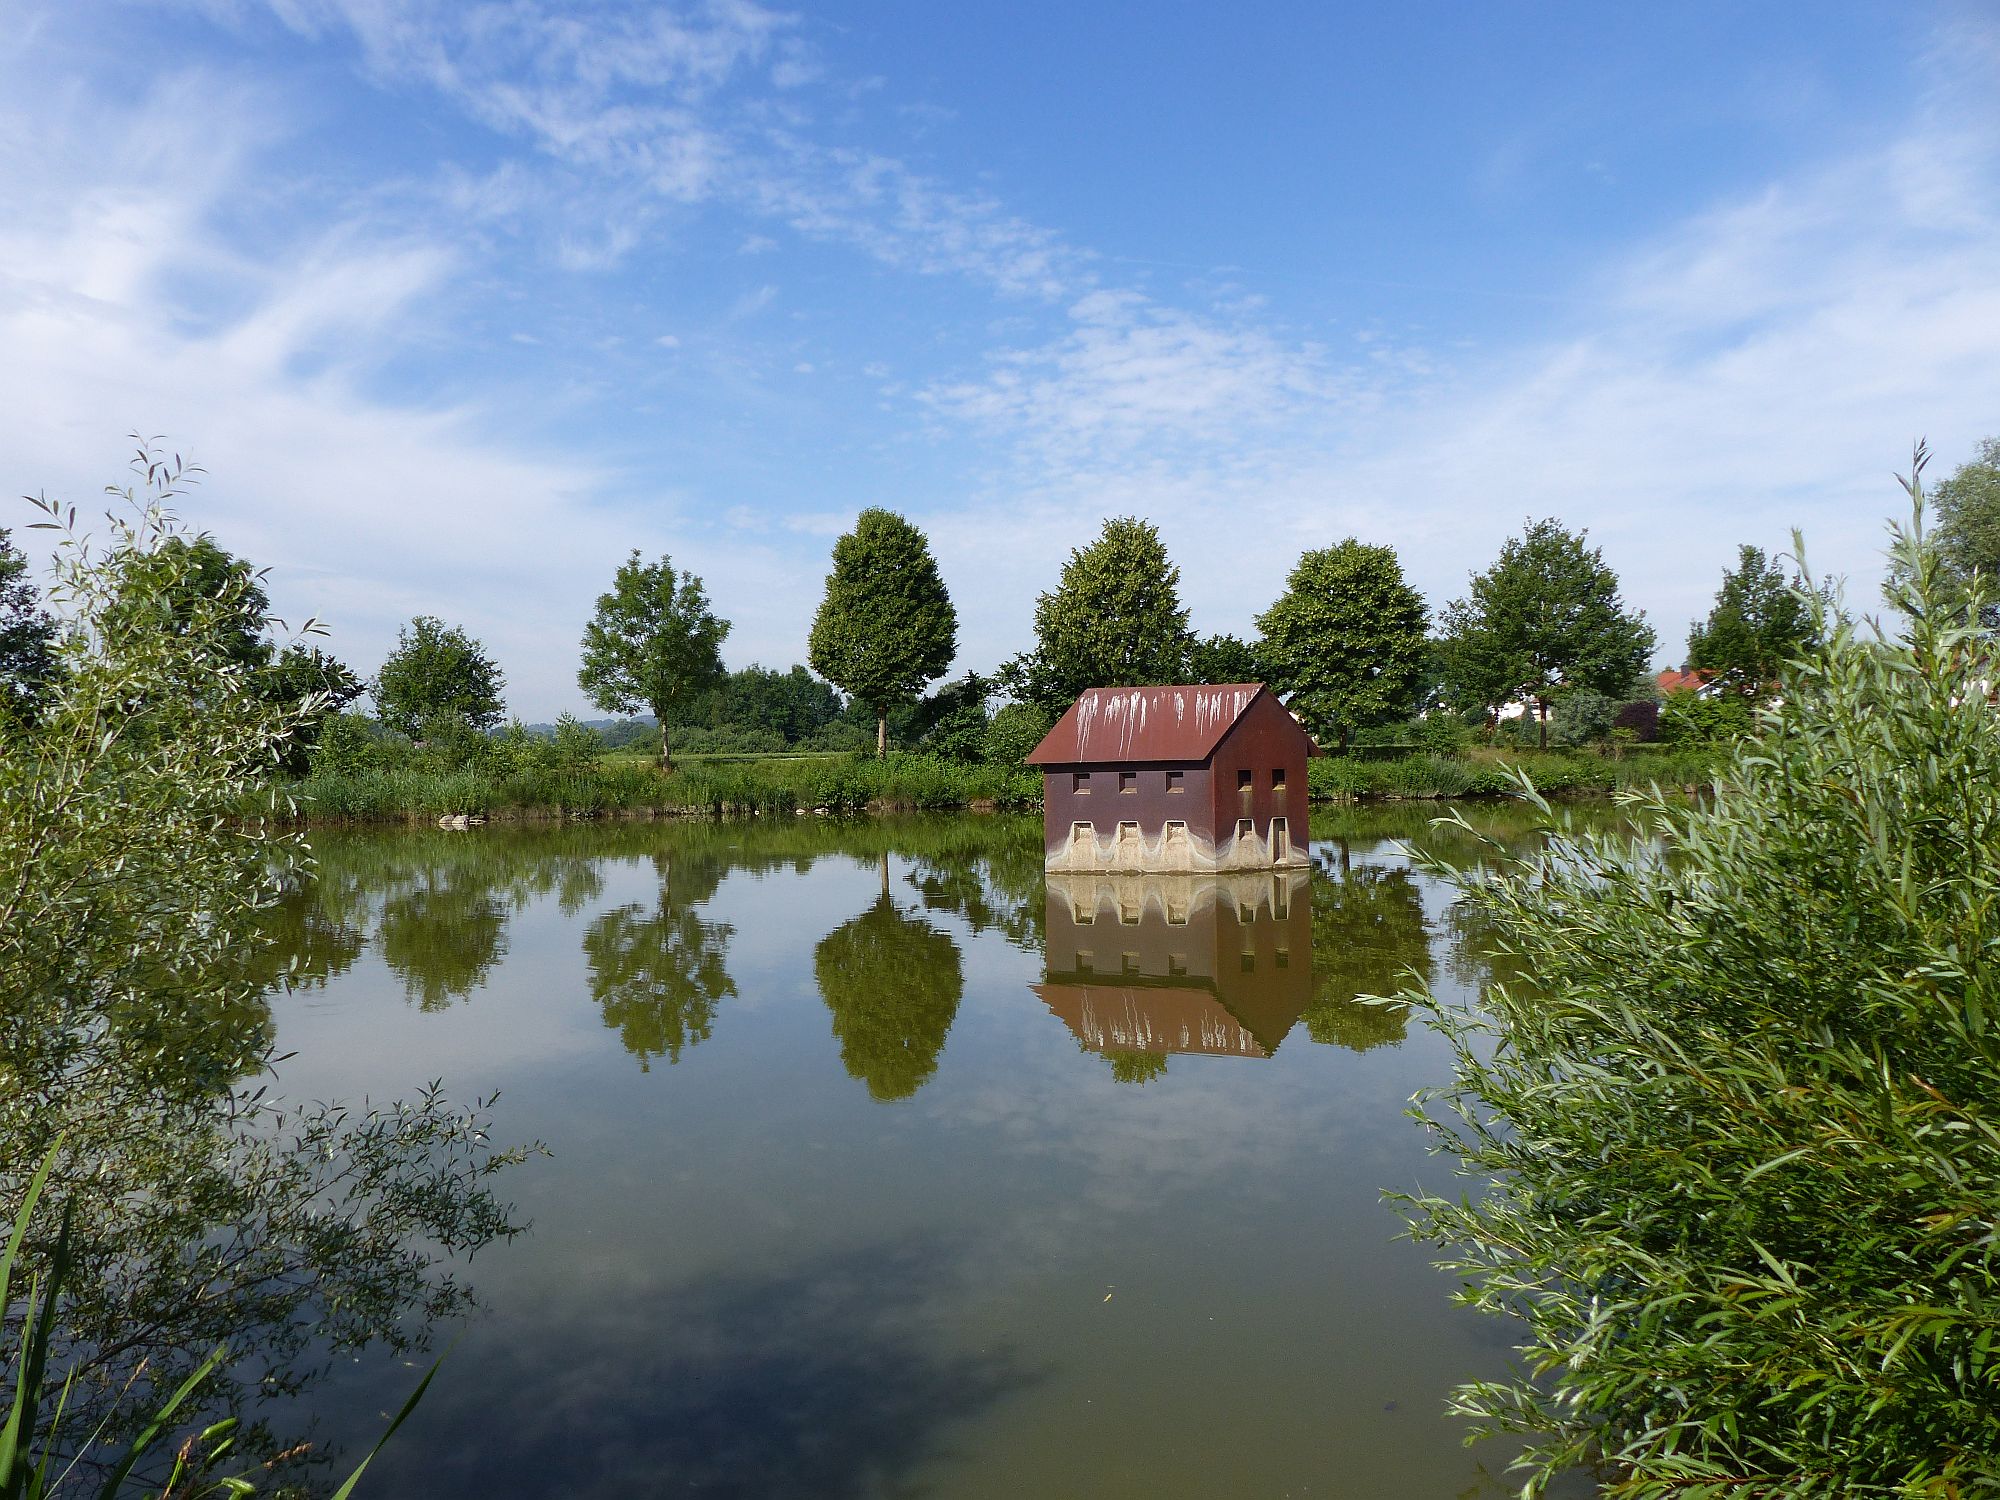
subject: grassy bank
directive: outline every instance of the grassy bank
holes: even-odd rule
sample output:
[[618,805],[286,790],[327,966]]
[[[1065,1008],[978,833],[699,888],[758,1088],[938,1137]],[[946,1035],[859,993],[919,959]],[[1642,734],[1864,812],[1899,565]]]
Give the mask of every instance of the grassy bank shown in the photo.
[[[967,764],[933,756],[902,754],[880,761],[865,755],[687,758],[669,775],[643,758],[615,755],[572,766],[490,766],[450,770],[404,765],[323,769],[285,786],[304,822],[389,821],[466,814],[505,819],[935,810],[974,807],[1026,809],[1041,805],[1041,775],[1031,769]],[[1498,796],[1514,790],[1511,767],[1524,767],[1543,791],[1555,795],[1598,795],[1655,782],[1671,787],[1706,784],[1715,763],[1712,752],[1692,750],[1611,759],[1589,754],[1475,751],[1459,755],[1407,754],[1393,759],[1322,758],[1308,767],[1313,801]]]
[[1542,793],[1557,796],[1607,795],[1623,789],[1657,784],[1668,788],[1704,786],[1711,782],[1720,752],[1706,746],[1686,749],[1630,752],[1623,758],[1577,753],[1477,749],[1453,755],[1411,753],[1388,759],[1325,757],[1308,763],[1308,784],[1312,801],[1363,800],[1377,798],[1449,798],[1505,795],[1516,790],[1515,769],[1525,770]]
[[323,769],[284,787],[308,822],[393,820],[464,813],[503,818],[700,814],[789,814],[799,811],[929,810],[982,806],[1022,809],[1040,804],[1040,774],[1015,768],[969,765],[929,756],[893,755],[883,762],[863,755],[684,761],[669,775],[647,761],[615,755],[581,766],[443,770],[406,767]]

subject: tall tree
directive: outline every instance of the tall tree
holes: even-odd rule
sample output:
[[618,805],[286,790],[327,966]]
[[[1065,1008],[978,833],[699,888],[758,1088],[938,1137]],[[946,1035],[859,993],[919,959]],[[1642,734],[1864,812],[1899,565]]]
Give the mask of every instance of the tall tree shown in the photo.
[[1188,649],[1184,677],[1189,683],[1228,684],[1263,681],[1268,671],[1255,646],[1223,633],[1202,639],[1191,640]]
[[660,723],[662,768],[671,769],[670,722],[676,704],[721,686],[726,676],[718,648],[732,627],[713,613],[700,578],[690,573],[677,575],[668,555],[648,566],[635,549],[616,573],[612,590],[598,598],[595,615],[584,633],[579,685],[599,708],[619,714],[649,709]]
[[1471,578],[1470,598],[1454,601],[1442,615],[1441,664],[1447,694],[1462,708],[1491,715],[1508,702],[1526,698],[1538,711],[1541,744],[1546,745],[1549,702],[1562,689],[1582,687],[1609,695],[1620,694],[1648,662],[1656,640],[1642,613],[1628,610],[1619,595],[1617,576],[1602,560],[1601,550],[1586,547],[1587,532],[1572,533],[1552,518],[1527,524],[1523,536],[1508,539],[1492,568]]
[[1315,737],[1334,738],[1344,750],[1355,731],[1407,719],[1415,712],[1429,656],[1427,608],[1420,594],[1406,582],[1393,549],[1347,539],[1335,546],[1306,552],[1292,571],[1285,592],[1257,622],[1263,636],[1259,654],[1278,689]]
[[10,543],[8,530],[0,527],[0,719],[32,715],[46,693],[56,671],[54,622],[39,605],[37,592],[26,576],[29,564],[21,552]]
[[1767,694],[1783,663],[1803,654],[1815,645],[1812,611],[1775,559],[1768,559],[1760,548],[1741,546],[1737,568],[1725,571],[1714,605],[1706,619],[1690,628],[1686,666],[1691,670],[1710,672],[1721,686],[1749,698]]
[[448,627],[435,616],[419,616],[399,632],[399,643],[378,672],[374,692],[379,716],[384,723],[414,738],[421,736],[425,720],[446,715],[459,716],[477,729],[492,728],[503,716],[504,675],[482,645],[458,627]]
[[1107,519],[1097,540],[1071,553],[1056,590],[1039,597],[1035,615],[1037,647],[1004,665],[1001,678],[1012,694],[1058,714],[1089,687],[1150,685],[1178,681],[1186,672],[1191,641],[1187,612],[1178,597],[1179,570],[1170,562],[1157,528],[1132,516]]
[[[1933,534],[1942,561],[1962,587],[1977,572],[1990,590],[2000,578],[2000,438],[1987,438],[1980,443],[1976,457],[1964,464],[1932,491]],[[2000,628],[2000,611],[1990,606],[1984,612],[1983,622],[1988,629]]]
[[809,637],[809,660],[814,670],[867,707],[876,717],[878,755],[886,754],[889,709],[913,702],[926,685],[945,673],[957,652],[957,616],[923,533],[901,516],[873,507],[860,513],[854,531],[838,539],[833,552],[833,568]]

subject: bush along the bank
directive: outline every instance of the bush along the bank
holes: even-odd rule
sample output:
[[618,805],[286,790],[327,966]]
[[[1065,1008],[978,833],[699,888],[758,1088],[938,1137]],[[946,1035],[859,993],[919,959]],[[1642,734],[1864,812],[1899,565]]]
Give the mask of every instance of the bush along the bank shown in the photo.
[[1618,759],[1591,754],[1532,753],[1447,755],[1413,752],[1387,759],[1329,756],[1308,762],[1309,795],[1316,801],[1380,798],[1444,798],[1511,795],[1519,790],[1519,776],[1525,773],[1545,795],[1599,795],[1656,785],[1679,791],[1711,784],[1722,752],[1706,747],[1689,747],[1669,753],[1649,750]]
[[1968,614],[1929,546],[1903,540],[1894,553],[1901,635],[1866,635],[1802,590],[1825,645],[1791,671],[1758,736],[1731,751],[1709,805],[1632,798],[1636,836],[1572,835],[1546,807],[1553,842],[1524,860],[1493,849],[1483,869],[1430,868],[1455,880],[1491,940],[1495,975],[1470,1012],[1416,987],[1401,995],[1455,1044],[1457,1081],[1427,1099],[1429,1129],[1487,1190],[1405,1200],[1418,1236],[1442,1246],[1471,1306],[1520,1319],[1522,1363],[1517,1378],[1462,1387],[1456,1404],[1485,1430],[1528,1435],[1529,1496],[1572,1465],[1596,1464],[1610,1496],[1816,1500],[2000,1494],[2000,810],[2000,719],[1989,700],[1991,640],[1960,625]]
[[936,809],[976,806],[1023,809],[1040,803],[1040,775],[1017,767],[960,762],[931,755],[896,754],[883,759],[853,754],[709,760],[687,757],[670,774],[638,756],[605,754],[593,730],[564,720],[553,737],[529,734],[515,726],[489,737],[451,720],[428,725],[421,743],[390,734],[355,716],[338,716],[325,730],[308,776],[284,789],[307,820],[377,820],[452,815],[593,817],[612,814],[855,812],[869,808]]

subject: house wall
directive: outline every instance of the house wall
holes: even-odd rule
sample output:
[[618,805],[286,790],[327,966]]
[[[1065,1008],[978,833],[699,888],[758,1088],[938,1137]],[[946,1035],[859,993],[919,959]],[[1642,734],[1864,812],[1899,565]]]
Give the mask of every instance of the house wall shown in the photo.
[[[1309,848],[1307,770],[1309,743],[1290,715],[1272,697],[1259,697],[1219,745],[1211,759],[1213,807],[1210,824],[1216,831],[1220,868],[1252,868],[1307,863]],[[1272,848],[1273,819],[1284,819],[1288,850]],[[1242,819],[1251,821],[1251,840],[1237,837]]]
[[[1106,852],[1104,864],[1090,863],[1078,867],[1111,869],[1121,823],[1137,822],[1150,859],[1157,859],[1166,824],[1170,821],[1186,822],[1191,849],[1208,851],[1206,867],[1194,856],[1187,868],[1212,867],[1214,832],[1210,769],[1198,762],[1155,762],[1127,766],[1101,765],[1051,767],[1045,770],[1045,847],[1051,868],[1063,867],[1075,823],[1091,823],[1098,849]],[[1120,791],[1121,772],[1134,776],[1132,790]],[[1178,773],[1180,790],[1169,790],[1169,773]],[[1087,791],[1075,788],[1076,777],[1087,776]]]

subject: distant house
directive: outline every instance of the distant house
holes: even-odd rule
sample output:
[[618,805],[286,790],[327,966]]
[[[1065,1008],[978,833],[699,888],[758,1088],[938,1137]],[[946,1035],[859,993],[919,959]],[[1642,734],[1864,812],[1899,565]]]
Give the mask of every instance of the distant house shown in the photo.
[[1211,877],[1054,875],[1048,880],[1045,943],[1047,978],[1034,991],[1087,1050],[1103,1053],[1203,1054],[1269,1058],[1311,1001],[1313,990],[1311,906],[1305,869]]
[[1081,695],[1027,759],[1044,772],[1046,862],[1049,870],[1087,872],[1187,872],[1305,866],[1308,857],[1306,765],[1314,747],[1302,728],[1268,688],[1259,683],[1090,689]]
[[1659,672],[1656,677],[1656,683],[1662,697],[1678,691],[1690,691],[1706,697],[1716,690],[1713,673],[1703,670],[1680,670],[1669,668]]

